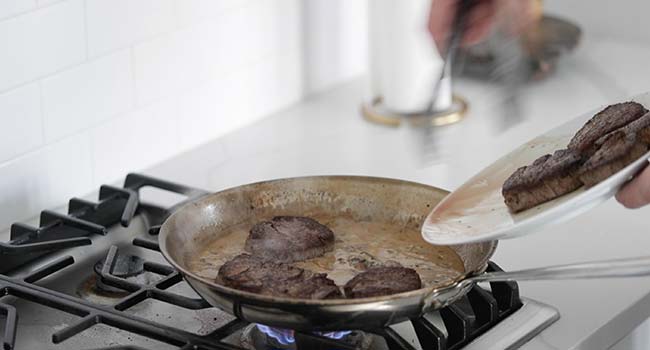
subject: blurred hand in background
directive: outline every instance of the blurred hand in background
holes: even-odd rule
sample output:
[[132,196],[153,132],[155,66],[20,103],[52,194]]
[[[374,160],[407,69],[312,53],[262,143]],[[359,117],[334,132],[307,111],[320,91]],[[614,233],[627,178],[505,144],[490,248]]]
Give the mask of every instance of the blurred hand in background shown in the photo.
[[[469,45],[477,43],[485,39],[497,23],[504,32],[511,35],[517,35],[521,33],[534,22],[535,18],[541,14],[541,4],[539,0],[473,0],[477,2],[468,16],[468,24],[461,45]],[[439,52],[444,52],[447,39],[460,0],[432,0],[428,28],[435,42]]]

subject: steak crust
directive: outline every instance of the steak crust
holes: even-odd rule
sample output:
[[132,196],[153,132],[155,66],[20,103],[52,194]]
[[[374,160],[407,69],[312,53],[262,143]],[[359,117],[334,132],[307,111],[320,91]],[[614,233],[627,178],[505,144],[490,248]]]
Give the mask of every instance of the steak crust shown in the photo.
[[357,275],[345,284],[344,291],[347,298],[359,298],[389,295],[413,290],[420,289],[422,285],[420,278],[416,271],[410,268],[398,266],[384,266],[382,267],[373,267]]
[[253,226],[245,243],[245,250],[262,259],[277,262],[292,262],[301,261],[323,255],[325,252],[333,250],[334,240],[334,233],[326,226],[321,224],[315,220],[307,217],[277,216],[268,221],[260,222]]
[[534,161],[531,165],[522,167],[516,170],[505,182],[502,189],[502,193],[506,204],[511,211],[516,212],[522,211],[558,197],[575,190],[582,185],[578,178],[577,173],[583,159],[574,151],[565,149],[556,151],[553,155],[545,155]]
[[650,113],[646,113],[646,114],[634,121],[624,127],[623,131],[630,134],[634,134],[637,140],[642,143],[650,145]]
[[641,117],[649,111],[637,102],[625,102],[611,105],[602,110],[589,120],[574,136],[569,143],[568,148],[576,151],[583,155],[592,155],[596,150],[594,148],[595,142],[600,138],[611,132],[624,126]]
[[269,262],[247,254],[240,254],[224,264],[218,271],[217,282],[229,287],[244,291],[266,295],[306,299],[321,299],[342,298],[342,294],[335,282],[328,278],[326,274],[317,273],[282,263]]
[[627,125],[597,140],[596,143],[599,147],[597,151],[589,158],[579,170],[579,178],[585,186],[590,187],[595,185],[617,172],[636,160],[648,151],[650,147],[650,112],[642,117]]

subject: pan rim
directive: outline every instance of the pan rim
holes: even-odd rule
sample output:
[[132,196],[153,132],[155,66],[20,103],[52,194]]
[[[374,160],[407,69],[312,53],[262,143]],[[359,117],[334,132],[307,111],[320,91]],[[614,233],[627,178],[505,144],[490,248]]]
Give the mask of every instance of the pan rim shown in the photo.
[[[166,241],[169,234],[168,222],[186,208],[210,197],[234,191],[243,187],[300,180],[321,179],[349,179],[365,181],[376,181],[388,183],[399,183],[407,185],[421,187],[442,192],[446,194],[451,192],[434,186],[403,179],[357,175],[310,175],[266,180],[249,183],[231,187],[199,197],[182,206],[169,216],[161,226],[158,238],[159,247],[162,255],[169,263],[187,279],[194,279],[221,293],[246,298],[246,302],[252,305],[259,304],[276,304],[311,306],[342,306],[379,303],[397,299],[405,299],[418,297],[422,300],[461,287],[462,282],[472,276],[483,273],[487,267],[487,261],[479,270],[466,272],[455,279],[451,284],[440,287],[430,287],[404,292],[381,296],[350,299],[305,299],[271,296],[239,290],[225,286],[200,276],[179,264],[169,254]],[[498,241],[484,242],[492,244],[487,260],[494,254]]]

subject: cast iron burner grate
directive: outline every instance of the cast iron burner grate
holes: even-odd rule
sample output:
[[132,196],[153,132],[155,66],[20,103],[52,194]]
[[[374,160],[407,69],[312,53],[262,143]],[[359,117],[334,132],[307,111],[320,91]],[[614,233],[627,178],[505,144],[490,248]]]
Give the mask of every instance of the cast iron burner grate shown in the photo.
[[[20,278],[11,276],[8,272],[53,251],[92,244],[89,234],[108,234],[107,228],[118,223],[127,226],[134,215],[154,215],[149,219],[150,235],[155,236],[161,223],[178,205],[166,210],[139,202],[139,189],[145,186],[155,187],[188,196],[190,201],[204,195],[208,192],[137,174],[128,174],[123,188],[101,186],[98,204],[79,199],[70,200],[67,215],[46,211],[42,212],[40,226],[36,228],[21,224],[11,225],[11,242],[0,244],[0,315],[6,319],[2,341],[4,350],[14,349],[20,311],[10,304],[1,302],[4,297],[12,296],[81,317],[79,321],[52,333],[52,343],[60,343],[97,324],[101,324],[130,332],[166,343],[184,350],[228,349],[243,350],[240,346],[227,343],[225,338],[242,330],[249,323],[235,319],[205,335],[199,335],[130,314],[124,311],[150,298],[192,310],[211,308],[204,300],[186,297],[169,291],[172,286],[182,282],[182,276],[170,266],[145,260],[142,264],[143,270],[163,276],[154,282],[140,283],[128,280],[118,273],[113,272],[119,252],[117,246],[110,246],[102,267],[97,271],[102,283],[129,293],[112,305],[101,305],[35,284],[39,280],[58,272],[65,273],[64,269],[76,263],[72,256],[63,256]],[[441,310],[440,315],[447,332],[440,329],[426,317],[410,320],[421,345],[430,350],[450,350],[459,349],[522,307],[517,284],[513,282],[490,283],[490,292],[476,285],[463,299]],[[344,341],[302,332],[294,332],[295,349],[327,349],[350,350],[355,348]],[[383,329],[362,330],[383,337],[389,350],[413,350],[413,346],[391,327]],[[133,245],[159,252],[158,243],[154,240],[135,238]],[[105,349],[144,349],[139,347],[125,345]],[[499,267],[490,261],[488,271],[500,271]]]

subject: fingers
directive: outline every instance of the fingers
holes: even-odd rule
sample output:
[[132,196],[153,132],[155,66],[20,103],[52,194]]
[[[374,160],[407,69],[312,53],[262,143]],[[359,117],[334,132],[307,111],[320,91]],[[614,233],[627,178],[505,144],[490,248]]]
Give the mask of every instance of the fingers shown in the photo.
[[470,45],[478,43],[486,37],[490,32],[496,13],[496,1],[482,1],[475,6],[469,15],[467,21],[467,28],[462,41],[462,45]]
[[499,11],[498,16],[501,27],[507,34],[514,36],[524,32],[534,23],[538,11],[537,4],[534,0],[498,0],[497,7]]
[[647,166],[642,172],[620,190],[616,196],[616,199],[627,208],[634,209],[639,208],[650,203],[650,166]]
[[[428,28],[435,42],[439,52],[445,52],[449,33],[456,13],[458,0],[433,0],[430,13]],[[496,0],[477,0],[478,2],[473,8],[467,19],[467,28],[461,43],[465,45],[477,43],[486,37],[489,33],[494,18],[496,13]]]
[[448,33],[451,27],[456,10],[457,0],[433,0],[431,7],[428,26],[429,31],[433,38],[438,48],[439,52],[443,52]]
[[[489,34],[498,17],[501,25],[508,34],[516,35],[526,30],[535,20],[536,9],[535,2],[530,0],[476,0],[477,2],[468,17],[467,28],[461,43],[465,45],[475,44],[486,38]],[[428,28],[440,52],[444,52],[446,43],[457,8],[458,0],[433,0],[429,17]]]

